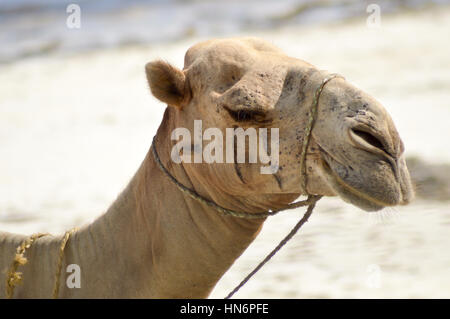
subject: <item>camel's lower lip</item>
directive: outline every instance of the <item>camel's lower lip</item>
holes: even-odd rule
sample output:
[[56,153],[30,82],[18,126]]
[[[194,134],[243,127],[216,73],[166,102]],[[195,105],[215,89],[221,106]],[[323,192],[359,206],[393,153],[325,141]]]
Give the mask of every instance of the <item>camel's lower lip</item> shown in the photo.
[[377,211],[382,209],[387,206],[392,206],[379,200],[372,198],[369,194],[363,193],[347,184],[342,178],[335,173],[331,167],[330,162],[334,160],[328,153],[319,146],[320,151],[322,155],[321,157],[322,163],[321,167],[323,172],[327,177],[327,180],[333,189],[343,200],[348,202],[364,210],[369,211]]

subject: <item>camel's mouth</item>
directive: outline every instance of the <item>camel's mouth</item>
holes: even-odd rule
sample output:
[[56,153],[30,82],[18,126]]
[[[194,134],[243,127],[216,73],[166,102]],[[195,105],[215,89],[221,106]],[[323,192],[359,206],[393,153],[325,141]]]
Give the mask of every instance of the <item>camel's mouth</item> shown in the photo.
[[374,198],[368,194],[351,186],[332,169],[333,166],[332,163],[335,159],[319,146],[321,154],[321,163],[320,167],[325,178],[330,187],[345,201],[350,203],[366,211],[377,211],[382,209],[387,206],[392,206],[392,204],[386,203]]

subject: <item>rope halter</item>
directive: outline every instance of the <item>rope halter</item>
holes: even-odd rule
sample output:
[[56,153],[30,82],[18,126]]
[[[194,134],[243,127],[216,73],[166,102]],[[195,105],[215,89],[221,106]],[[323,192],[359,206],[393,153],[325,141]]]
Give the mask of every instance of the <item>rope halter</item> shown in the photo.
[[[165,167],[162,163],[156,149],[156,136],[154,136],[151,148],[152,153],[160,170],[168,177],[170,181],[176,185],[179,190],[194,199],[214,209],[222,214],[240,218],[254,219],[259,218],[265,218],[276,214],[282,211],[288,210],[304,206],[308,206],[307,210],[302,218],[294,227],[290,232],[264,260],[235,288],[224,298],[229,299],[267,262],[290,240],[307,220],[312,213],[316,203],[322,196],[309,194],[307,199],[289,204],[282,209],[251,213],[232,210],[221,206],[197,193],[196,191],[187,187],[178,181]],[[312,131],[317,117],[318,105],[320,95],[325,85],[331,80],[341,76],[337,74],[332,74],[324,78],[319,86],[315,91],[311,107],[309,112],[302,145],[300,161],[301,183],[302,190],[307,194],[306,155],[310,140]]]

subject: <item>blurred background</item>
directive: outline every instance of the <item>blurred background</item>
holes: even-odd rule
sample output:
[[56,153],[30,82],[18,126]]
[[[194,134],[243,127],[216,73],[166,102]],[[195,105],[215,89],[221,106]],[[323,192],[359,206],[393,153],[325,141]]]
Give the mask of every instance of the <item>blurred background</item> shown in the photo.
[[[352,1],[260,0],[232,1],[206,0],[87,0],[74,2],[59,0],[2,0],[0,4],[0,230],[28,234],[36,232],[60,233],[69,228],[90,222],[102,214],[125,186],[143,160],[162,117],[165,106],[150,96],[144,73],[144,63],[160,57],[181,68],[185,51],[196,42],[214,37],[255,36],[263,38],[282,48],[287,54],[305,60],[322,69],[342,74],[350,81],[379,100],[392,116],[406,147],[407,161],[417,189],[417,199],[413,204],[369,214],[342,202],[339,198],[326,198],[319,202],[316,212],[297,236],[235,296],[245,298],[450,298],[450,95],[450,1],[401,0],[381,1]],[[257,239],[237,261],[217,285],[210,297],[223,298],[286,234],[302,215],[301,210],[270,217]]]

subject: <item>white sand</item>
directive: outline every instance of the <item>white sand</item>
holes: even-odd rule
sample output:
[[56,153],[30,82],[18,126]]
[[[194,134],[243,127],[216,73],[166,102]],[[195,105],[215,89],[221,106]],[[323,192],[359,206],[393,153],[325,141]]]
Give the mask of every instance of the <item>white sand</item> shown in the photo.
[[[145,156],[165,108],[148,93],[143,67],[146,62],[157,57],[166,59],[181,67],[185,50],[198,39],[190,39],[176,44],[106,50],[63,57],[51,56],[24,60],[0,69],[0,229],[13,232],[28,233],[43,231],[58,233],[70,227],[90,222],[102,213],[125,185]],[[241,298],[382,297],[450,297],[450,239],[448,230],[450,225],[450,209],[447,203],[421,202],[375,214],[367,214],[334,198],[327,198],[318,203],[318,209],[298,235],[236,296]],[[380,100],[391,114],[406,145],[408,155],[418,155],[430,162],[450,162],[450,147],[448,121],[450,117],[450,42],[450,9],[441,9],[382,18],[381,29],[368,29],[363,18],[345,24],[325,27],[290,28],[269,33],[252,34],[271,40],[291,55],[301,58],[324,69],[339,73]],[[222,297],[248,273],[278,242],[302,215],[302,211],[285,213],[269,219],[259,237],[218,284],[211,297]]]

